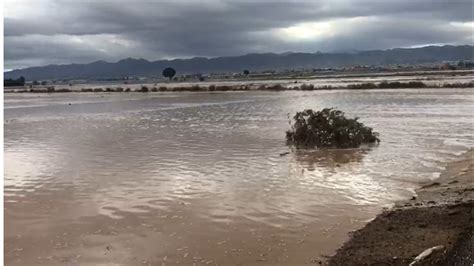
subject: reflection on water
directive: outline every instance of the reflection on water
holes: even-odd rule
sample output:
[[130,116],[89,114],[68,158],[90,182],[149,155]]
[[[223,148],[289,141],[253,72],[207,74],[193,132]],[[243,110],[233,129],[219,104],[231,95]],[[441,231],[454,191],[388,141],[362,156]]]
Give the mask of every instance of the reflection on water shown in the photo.
[[314,171],[318,168],[321,168],[325,170],[330,170],[334,171],[336,168],[341,167],[342,164],[356,163],[360,163],[363,159],[364,155],[370,151],[366,146],[361,148],[353,149],[332,149],[314,150],[296,149],[292,155],[299,164],[303,167],[310,171]]
[[[333,251],[347,237],[347,232],[361,226],[384,206],[398,199],[409,196],[417,184],[436,177],[447,160],[473,146],[472,127],[472,109],[473,99],[471,90],[441,89],[418,90],[211,93],[99,94],[5,95],[5,254],[7,262],[18,265],[55,264],[102,264],[109,263],[122,265],[161,264],[234,264],[301,265]],[[359,116],[363,122],[381,134],[381,145],[357,149],[312,151],[292,149],[286,146],[287,113],[293,113],[303,108],[338,107],[350,116]]]

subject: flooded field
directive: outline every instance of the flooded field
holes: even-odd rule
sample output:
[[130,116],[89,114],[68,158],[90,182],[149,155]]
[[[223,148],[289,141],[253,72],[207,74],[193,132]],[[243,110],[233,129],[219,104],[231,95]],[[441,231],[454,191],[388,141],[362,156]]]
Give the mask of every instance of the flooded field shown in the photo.
[[[448,160],[474,146],[472,106],[474,102],[473,89],[406,89],[402,90],[363,90],[205,93],[131,93],[5,94],[5,261],[10,265],[94,265],[302,265],[316,263],[325,255],[329,255],[346,240],[350,231],[361,227],[384,207],[397,200],[410,197],[419,184],[436,178]],[[318,108],[336,107],[346,112],[348,116],[356,116],[380,133],[381,145],[361,149],[316,151],[292,150],[285,144],[285,132],[288,128],[288,115],[305,108]]]

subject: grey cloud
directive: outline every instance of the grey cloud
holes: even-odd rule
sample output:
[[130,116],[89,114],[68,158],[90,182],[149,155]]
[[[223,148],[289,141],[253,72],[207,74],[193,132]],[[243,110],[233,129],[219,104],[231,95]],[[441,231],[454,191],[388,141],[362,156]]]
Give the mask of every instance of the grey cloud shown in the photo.
[[[84,62],[99,60],[118,60],[125,57],[142,57],[152,60],[161,58],[236,55],[252,52],[273,52],[296,51],[311,52],[350,49],[379,49],[435,43],[469,43],[473,31],[454,26],[450,22],[472,22],[472,1],[343,1],[291,2],[244,2],[240,1],[166,2],[98,2],[68,3],[56,1],[48,2],[22,16],[6,16],[5,21],[5,63],[8,68],[29,66],[38,64]],[[293,42],[283,40],[274,34],[275,30],[307,22],[320,22],[349,19],[359,17],[377,18],[377,23],[360,23],[336,28],[331,36],[318,39]],[[81,44],[72,42],[70,38],[81,37],[91,43]],[[110,35],[116,36],[119,43],[115,43],[106,37]],[[132,45],[121,45],[119,39]]]
[[[352,28],[341,29],[339,33],[333,37],[328,38],[312,42],[300,43],[299,50],[309,50],[312,46],[324,51],[366,50],[416,46],[422,44],[468,44],[473,45],[472,36],[472,30],[459,28],[445,23],[445,21],[407,20],[401,21],[392,17],[372,21],[355,23],[352,25],[360,30],[353,31]],[[279,45],[281,51],[285,46]]]

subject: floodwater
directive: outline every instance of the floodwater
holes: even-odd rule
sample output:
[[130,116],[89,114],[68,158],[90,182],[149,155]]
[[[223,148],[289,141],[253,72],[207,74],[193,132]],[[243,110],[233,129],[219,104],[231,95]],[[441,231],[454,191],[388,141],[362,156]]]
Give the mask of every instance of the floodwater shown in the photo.
[[[361,227],[385,207],[397,200],[410,197],[417,186],[437,177],[445,163],[474,145],[472,108],[474,101],[472,89],[433,89],[406,90],[243,92],[211,93],[127,93],[5,94],[5,189],[5,261],[9,265],[303,265],[316,263],[331,253],[348,238],[348,233]],[[285,143],[285,131],[289,128],[287,115],[306,108],[318,108],[337,107],[350,116],[356,116],[380,133],[381,145],[347,150],[306,151],[289,149]]]

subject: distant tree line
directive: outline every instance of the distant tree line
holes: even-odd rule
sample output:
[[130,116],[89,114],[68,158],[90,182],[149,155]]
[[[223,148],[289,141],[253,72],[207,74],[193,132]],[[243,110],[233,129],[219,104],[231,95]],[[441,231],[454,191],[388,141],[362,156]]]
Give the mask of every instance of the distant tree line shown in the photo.
[[39,85],[44,85],[42,86],[47,85],[47,82],[46,81],[42,81],[40,82],[36,80],[35,79],[32,83],[32,85],[36,86]]
[[[22,75],[20,78],[16,79],[4,79],[4,86],[7,87],[20,86],[24,86],[25,84],[25,79]],[[172,80],[175,75],[176,75],[176,71],[174,68],[168,67],[161,72],[163,76]],[[46,85],[47,83],[46,81],[38,82],[40,81],[34,80],[32,83],[33,86],[42,85]],[[250,70],[243,70],[243,74],[247,77],[250,73]],[[203,81],[206,79],[201,75],[199,75],[199,81]]]
[[[163,69],[162,73],[163,74],[161,75],[165,77],[170,79],[168,80],[172,80],[175,75],[176,75],[176,71],[175,69],[171,67],[166,67],[168,68]],[[243,75],[248,76],[250,73],[250,71],[246,69],[242,71]],[[199,81],[203,81],[206,79],[201,75],[203,74],[197,74]]]
[[25,84],[25,79],[23,76],[17,79],[4,79],[4,85],[5,87],[20,86],[24,86]]
[[474,68],[474,62],[470,61],[459,61],[458,63],[458,67],[467,68]]

